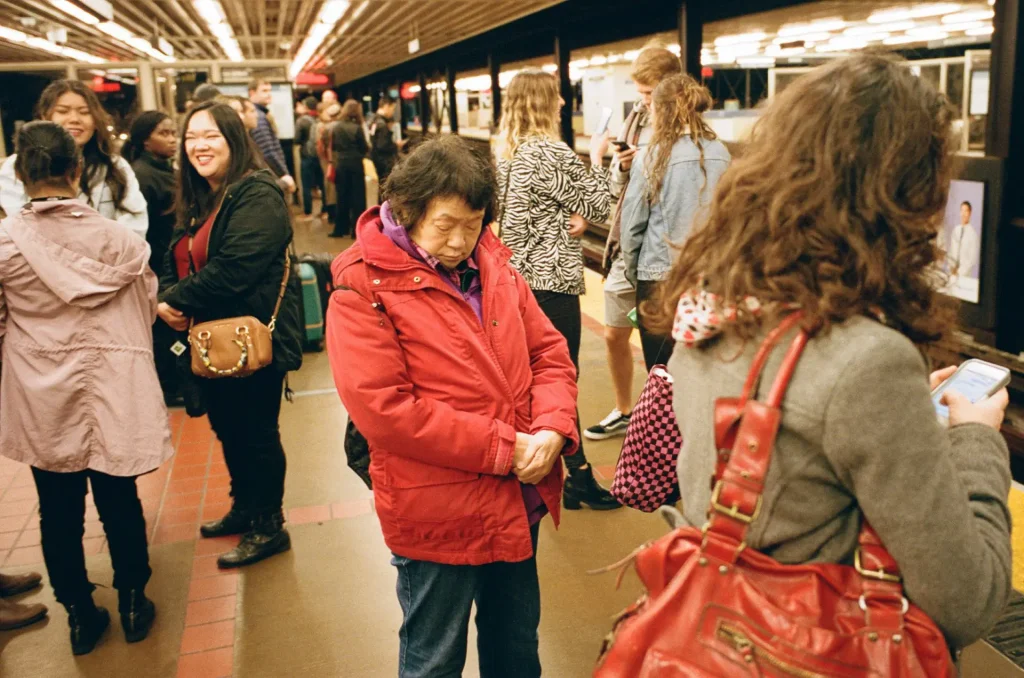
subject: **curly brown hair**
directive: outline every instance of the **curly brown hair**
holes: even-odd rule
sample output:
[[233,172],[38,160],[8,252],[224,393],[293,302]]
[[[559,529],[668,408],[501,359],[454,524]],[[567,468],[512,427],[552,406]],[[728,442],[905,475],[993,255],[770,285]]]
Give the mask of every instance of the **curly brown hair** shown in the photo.
[[641,310],[652,331],[669,332],[680,295],[703,286],[717,295],[722,305],[738,308],[738,318],[725,331],[749,340],[759,333],[759,321],[738,301],[752,295],[770,308],[794,303],[804,309],[808,323],[824,329],[861,314],[883,313],[888,323],[919,344],[938,340],[955,320],[955,305],[936,291],[939,223],[947,200],[952,172],[952,105],[926,82],[914,76],[904,61],[888,55],[866,53],[824,65],[796,81],[770,103],[754,130],[748,147],[717,184],[707,221],[694,231],[684,245],[661,292]]
[[711,108],[713,101],[710,91],[688,74],[676,74],[664,78],[653,91],[652,100],[654,115],[653,134],[645,160],[644,171],[648,187],[648,199],[651,204],[658,203],[673,148],[682,137],[689,135],[699,150],[699,164],[706,180],[703,142],[717,139],[717,135],[703,118],[703,113]]

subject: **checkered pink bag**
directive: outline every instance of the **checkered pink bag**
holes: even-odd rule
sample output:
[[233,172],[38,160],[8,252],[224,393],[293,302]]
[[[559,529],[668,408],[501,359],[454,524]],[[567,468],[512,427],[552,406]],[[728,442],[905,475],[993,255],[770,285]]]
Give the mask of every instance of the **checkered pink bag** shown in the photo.
[[678,497],[678,481],[676,467],[683,440],[673,409],[673,382],[664,365],[657,365],[651,371],[637,405],[632,413],[610,492],[623,504],[645,512],[652,512]]

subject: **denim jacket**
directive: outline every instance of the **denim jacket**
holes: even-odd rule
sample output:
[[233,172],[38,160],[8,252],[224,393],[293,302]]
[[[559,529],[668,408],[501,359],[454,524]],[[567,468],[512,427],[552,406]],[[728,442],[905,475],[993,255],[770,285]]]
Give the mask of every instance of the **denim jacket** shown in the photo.
[[699,210],[709,204],[718,180],[728,167],[731,157],[724,144],[717,140],[703,142],[706,179],[700,165],[700,149],[688,135],[674,144],[658,202],[651,206],[647,197],[648,184],[644,170],[647,154],[653,150],[650,146],[641,149],[634,160],[623,206],[621,244],[628,279],[635,285],[637,280],[660,281],[667,277],[675,257],[674,245],[679,245],[684,241]]

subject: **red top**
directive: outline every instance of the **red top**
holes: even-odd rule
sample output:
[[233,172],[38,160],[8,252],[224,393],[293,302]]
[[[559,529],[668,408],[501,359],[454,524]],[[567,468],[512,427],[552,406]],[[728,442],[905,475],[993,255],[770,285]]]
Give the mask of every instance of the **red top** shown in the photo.
[[[192,258],[196,273],[207,264],[208,245],[213,223],[216,217],[215,211],[200,228],[192,238]],[[174,255],[179,280],[187,277],[190,273],[190,265],[188,248],[189,238],[184,236],[175,246]]]
[[[524,280],[509,263],[511,252],[487,229],[476,250],[483,290],[483,326],[461,295],[423,263],[416,260],[384,235],[378,208],[371,209],[359,220],[357,243],[333,262],[334,281],[344,287],[330,298],[327,347],[335,382],[353,421],[368,440],[376,510],[388,549],[402,557],[448,564],[478,564],[523,561],[533,555],[529,522],[520,483],[512,471],[516,432],[557,431],[569,441],[564,453],[577,450],[575,370],[564,338],[547,319]],[[562,479],[560,462],[536,487],[557,525]]]

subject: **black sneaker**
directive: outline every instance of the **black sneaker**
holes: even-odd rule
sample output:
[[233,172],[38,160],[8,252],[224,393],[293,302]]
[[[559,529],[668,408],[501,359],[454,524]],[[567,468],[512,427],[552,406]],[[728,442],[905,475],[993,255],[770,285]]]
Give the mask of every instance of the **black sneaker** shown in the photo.
[[630,419],[630,415],[621,413],[618,409],[614,409],[609,415],[598,424],[589,428],[584,432],[584,436],[588,439],[593,440],[603,440],[622,435],[625,435]]

